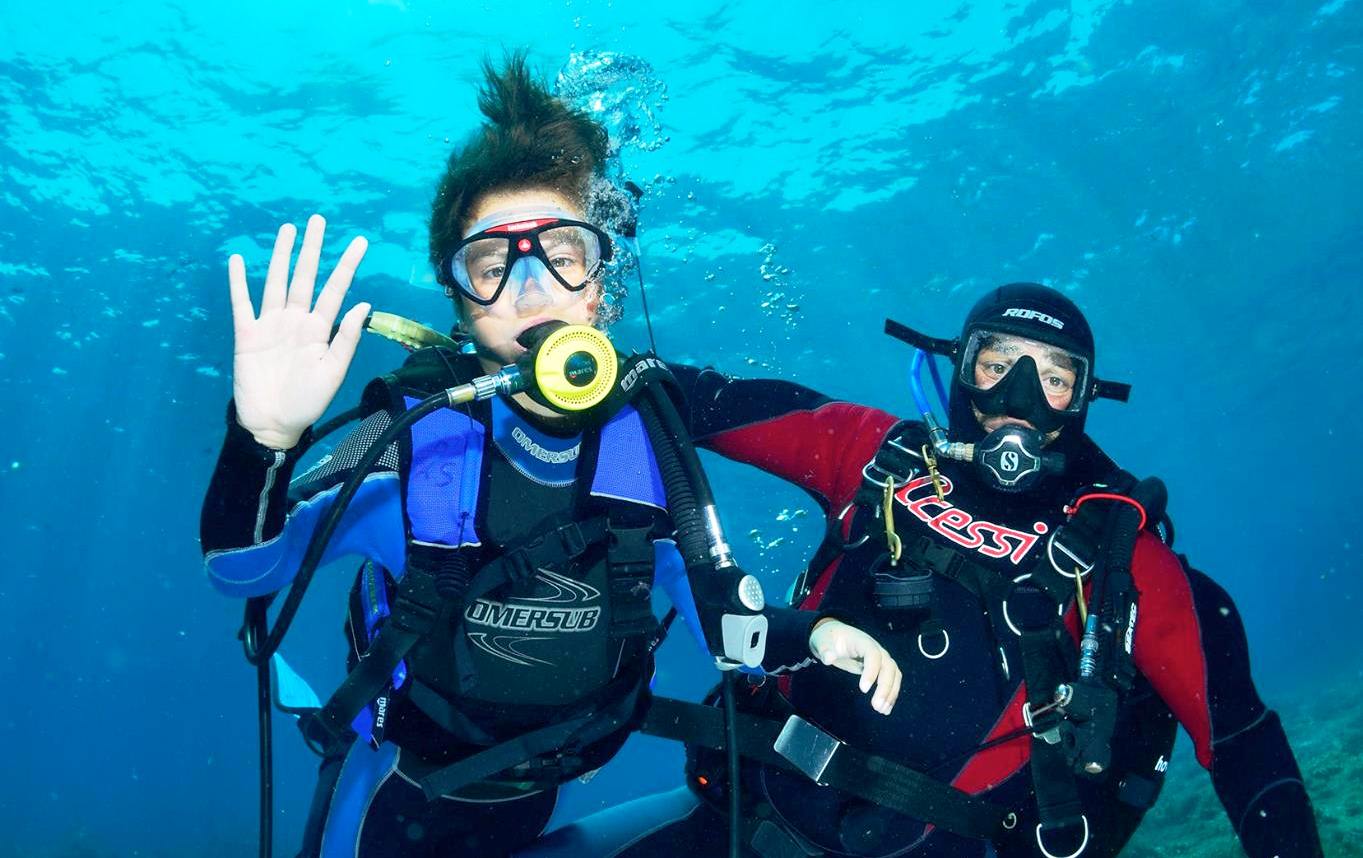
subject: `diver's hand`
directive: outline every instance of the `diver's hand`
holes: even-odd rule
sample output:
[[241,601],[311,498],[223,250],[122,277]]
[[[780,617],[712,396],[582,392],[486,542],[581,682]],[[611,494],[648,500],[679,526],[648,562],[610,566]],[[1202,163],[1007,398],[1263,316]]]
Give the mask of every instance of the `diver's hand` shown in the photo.
[[278,450],[295,447],[305,430],[323,415],[343,380],[355,352],[370,304],[358,304],[345,314],[335,338],[331,338],[332,327],[357,268],[368,246],[362,236],[351,241],[312,307],[314,288],[325,227],[324,218],[314,214],[309,220],[290,284],[288,270],[297,231],[291,223],[280,227],[266,276],[259,316],[255,314],[248,289],[243,258],[235,253],[229,259],[229,280],[235,335],[233,387],[238,421],[261,444]]
[[859,689],[864,693],[877,688],[870,704],[878,713],[889,715],[900,693],[902,675],[895,661],[875,639],[859,629],[832,618],[825,618],[816,624],[809,638],[810,650],[821,662],[860,676]]

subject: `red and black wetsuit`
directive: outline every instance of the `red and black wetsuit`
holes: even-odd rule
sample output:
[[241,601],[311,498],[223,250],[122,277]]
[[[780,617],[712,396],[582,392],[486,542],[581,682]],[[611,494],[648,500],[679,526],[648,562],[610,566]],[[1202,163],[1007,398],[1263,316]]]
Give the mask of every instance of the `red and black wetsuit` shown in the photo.
[[[866,552],[853,552],[810,571],[811,588],[800,607],[829,613],[869,632],[887,648],[905,674],[899,701],[888,718],[875,712],[856,694],[856,677],[838,670],[804,669],[781,681],[795,710],[849,744],[930,774],[1018,812],[1020,836],[993,845],[952,835],[901,816],[887,815],[798,775],[755,766],[747,789],[804,842],[834,855],[1040,856],[1032,835],[1037,821],[1029,765],[1031,738],[1021,719],[1025,693],[1018,637],[1009,630],[1024,620],[975,593],[945,578],[934,581],[931,628],[905,621],[874,606]],[[1081,786],[1095,841],[1085,855],[1108,854],[1128,837],[1144,808],[1118,808],[1113,802],[1149,803],[1157,792],[1167,758],[1140,759],[1140,752],[1168,739],[1174,717],[1188,734],[1250,856],[1315,856],[1321,853],[1310,803],[1278,717],[1261,702],[1251,679],[1245,634],[1232,600],[1212,579],[1185,566],[1157,537],[1143,532],[1130,564],[1140,608],[1132,653],[1139,676],[1124,702],[1113,751],[1132,783]],[[879,410],[829,399],[791,383],[732,380],[714,371],[673,368],[687,391],[696,442],[729,458],[753,465],[807,489],[833,520],[844,514],[863,481],[862,470],[899,419]],[[1002,494],[981,484],[967,464],[939,459],[946,494],[940,501],[927,477],[911,481],[894,495],[895,525],[901,538],[927,537],[1012,580],[1028,572],[1045,550],[1045,537],[1066,520],[1062,508],[1077,490],[1112,474],[1114,464],[1087,438],[1071,446],[1068,472],[1025,494]],[[559,846],[615,855],[681,855],[722,847],[725,820],[677,793],[606,811],[597,830],[591,819],[550,839],[537,855],[566,854]],[[1012,734],[1018,737],[981,751],[981,744]],[[1073,606],[1065,622],[1078,638]]]

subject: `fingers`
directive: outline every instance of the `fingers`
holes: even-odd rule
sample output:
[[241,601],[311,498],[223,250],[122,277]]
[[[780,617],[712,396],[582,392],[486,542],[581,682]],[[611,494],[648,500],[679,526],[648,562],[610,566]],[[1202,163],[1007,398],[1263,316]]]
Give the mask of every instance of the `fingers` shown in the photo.
[[322,290],[317,300],[315,311],[321,319],[329,326],[338,313],[358,267],[364,256],[368,245],[366,239],[361,236],[353,239],[343,254]]
[[882,662],[876,688],[876,692],[871,702],[873,708],[884,715],[889,715],[898,697],[902,679],[902,673],[893,659],[885,652]]
[[284,224],[279,229],[266,276],[265,287],[261,305],[261,313],[281,309],[286,305],[288,268],[297,231],[293,224]]
[[244,260],[239,254],[232,254],[228,261],[229,288],[234,329],[238,337],[247,326],[255,320],[255,316],[246,279]]
[[361,303],[351,308],[344,316],[336,334],[332,339],[328,352],[328,357],[339,370],[342,378],[355,353],[363,328],[364,322],[371,310],[371,304]]
[[287,306],[307,311],[311,308],[326,224],[325,219],[315,213],[308,219],[301,248],[293,273],[293,277],[288,290]]
[[863,655],[863,663],[861,675],[859,682],[859,690],[863,693],[870,691],[874,684],[886,657],[881,649],[877,646],[867,648]]

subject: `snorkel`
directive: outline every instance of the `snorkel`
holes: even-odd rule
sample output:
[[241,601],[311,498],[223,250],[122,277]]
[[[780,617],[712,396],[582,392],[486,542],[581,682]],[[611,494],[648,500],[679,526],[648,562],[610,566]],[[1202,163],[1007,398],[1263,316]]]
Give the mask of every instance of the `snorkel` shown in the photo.
[[[930,442],[938,455],[969,462],[973,456],[972,445],[948,442],[945,428],[939,422],[924,390],[922,375],[922,368],[925,363],[929,368],[939,403],[945,411],[948,407],[948,396],[933,354],[918,346],[914,352],[909,375],[910,392],[928,430]],[[890,326],[897,324],[887,319],[886,328],[890,333]]]

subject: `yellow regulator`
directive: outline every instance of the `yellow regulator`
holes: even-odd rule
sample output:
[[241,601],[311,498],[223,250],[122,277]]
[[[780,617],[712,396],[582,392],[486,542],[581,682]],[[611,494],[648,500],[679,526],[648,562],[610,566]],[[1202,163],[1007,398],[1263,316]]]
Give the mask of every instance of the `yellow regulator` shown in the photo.
[[540,396],[553,407],[565,411],[582,411],[600,404],[613,391],[618,371],[618,359],[615,349],[605,334],[594,328],[583,325],[565,325],[547,336],[536,350],[533,372]]

